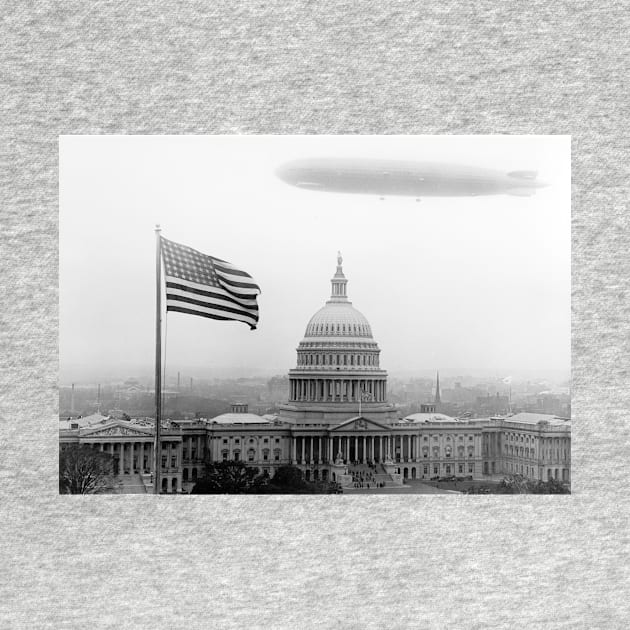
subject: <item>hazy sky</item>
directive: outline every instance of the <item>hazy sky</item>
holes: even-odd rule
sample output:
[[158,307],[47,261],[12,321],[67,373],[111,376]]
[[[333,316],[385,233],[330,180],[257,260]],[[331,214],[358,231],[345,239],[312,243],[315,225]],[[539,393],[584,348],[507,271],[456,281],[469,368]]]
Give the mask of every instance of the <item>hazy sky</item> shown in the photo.
[[[252,331],[242,323],[217,321],[175,313],[168,314],[167,368],[191,367],[261,369],[284,373],[296,363],[295,351],[310,318],[328,299],[338,250],[342,251],[350,301],[370,320],[384,368],[393,371],[464,367],[503,371],[570,369],[570,139],[566,136],[64,136],[60,141],[60,378],[80,378],[82,368],[124,372],[153,365],[155,337],[155,223],[160,223],[165,237],[229,261],[250,273],[261,286],[259,329]],[[274,176],[274,168],[286,160],[311,156],[369,157],[447,162],[508,170],[536,170],[550,185],[530,197],[495,196],[468,198],[392,198],[301,190],[287,185]]]

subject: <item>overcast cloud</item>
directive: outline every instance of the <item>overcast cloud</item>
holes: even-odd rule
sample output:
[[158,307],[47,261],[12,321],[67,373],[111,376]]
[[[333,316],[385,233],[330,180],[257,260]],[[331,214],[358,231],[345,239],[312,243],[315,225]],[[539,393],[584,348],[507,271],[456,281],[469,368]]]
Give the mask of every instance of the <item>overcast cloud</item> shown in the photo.
[[[231,262],[249,272],[261,286],[259,329],[251,332],[243,323],[216,321],[174,313],[168,315],[167,361],[170,367],[241,368],[245,376],[253,369],[283,373],[295,365],[295,351],[310,318],[330,296],[330,279],[335,271],[337,250],[342,251],[350,301],[368,318],[381,351],[382,366],[390,372],[462,367],[495,370],[570,370],[570,139],[565,136],[459,136],[443,137],[371,136],[73,136],[60,139],[60,363],[62,380],[80,379],[82,369],[122,372],[154,363],[155,275],[155,223],[161,223],[164,236]],[[274,168],[287,160],[311,156],[370,157],[463,163],[506,171],[532,169],[551,184],[531,197],[494,196],[469,198],[389,198],[308,191],[289,186],[274,176]]]

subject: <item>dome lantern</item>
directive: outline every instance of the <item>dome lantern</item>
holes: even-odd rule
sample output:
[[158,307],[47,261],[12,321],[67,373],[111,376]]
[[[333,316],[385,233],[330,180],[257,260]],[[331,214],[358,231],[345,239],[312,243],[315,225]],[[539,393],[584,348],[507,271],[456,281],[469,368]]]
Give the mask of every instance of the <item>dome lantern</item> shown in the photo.
[[337,258],[337,266],[335,274],[331,280],[332,287],[331,294],[331,298],[329,302],[348,302],[346,284],[347,286],[347,280],[343,272],[342,265],[343,259],[339,250]]

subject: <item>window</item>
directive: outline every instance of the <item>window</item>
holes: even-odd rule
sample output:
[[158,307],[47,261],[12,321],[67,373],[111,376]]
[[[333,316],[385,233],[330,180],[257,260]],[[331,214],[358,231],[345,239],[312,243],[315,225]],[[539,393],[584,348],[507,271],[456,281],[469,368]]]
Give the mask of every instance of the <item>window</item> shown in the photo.
[[252,444],[256,441],[252,438],[250,438],[249,441],[250,444]]
[[239,451],[235,451],[234,454],[234,461],[239,461],[240,459],[240,453]]
[[458,467],[458,471],[459,473],[463,473],[464,472],[464,468],[463,464],[459,464]]
[[423,439],[424,442],[427,442],[428,441],[428,437],[425,436]]
[[469,441],[473,441],[473,436],[469,436]]
[[276,444],[279,444],[280,443],[280,439],[278,438],[276,438],[275,441]]
[[239,444],[240,442],[240,441],[237,437],[235,440],[235,444]]
[[228,439],[223,439],[223,444],[227,444],[228,443]]
[[274,459],[275,461],[279,461],[280,459],[280,450],[278,449],[277,448],[274,452]]
[[223,451],[222,453],[222,457],[223,461],[229,460],[228,459],[228,453],[227,451]]
[[428,467],[429,466],[425,465],[423,467],[423,472],[424,474],[428,474]]
[[473,473],[473,471],[474,467],[472,463],[468,465],[468,471],[469,473]]
[[176,467],[176,461],[177,459],[175,455],[173,455],[171,459],[171,467],[174,468]]
[[438,467],[439,466],[435,465],[433,467],[433,472],[436,476],[438,473]]
[[253,449],[249,449],[247,454],[248,460],[248,461],[253,462],[255,458],[255,450]]
[[268,438],[264,438],[263,442],[266,443],[268,443]]
[[268,461],[269,459],[269,449],[264,449],[263,452],[263,459],[264,461]]

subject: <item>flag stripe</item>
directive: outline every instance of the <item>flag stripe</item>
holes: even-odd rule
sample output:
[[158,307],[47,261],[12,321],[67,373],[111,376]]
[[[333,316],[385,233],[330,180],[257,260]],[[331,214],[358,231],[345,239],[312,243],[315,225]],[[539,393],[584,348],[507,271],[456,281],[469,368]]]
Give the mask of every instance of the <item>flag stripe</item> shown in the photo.
[[214,258],[215,262],[215,269],[220,272],[248,278],[252,279],[251,275],[230,265],[225,265],[224,263],[218,264],[218,260]]
[[257,308],[257,303],[255,299],[245,299],[233,297],[234,295],[219,288],[209,287],[202,289],[188,286],[184,281],[178,280],[177,282],[167,281],[166,286],[169,292],[181,291],[184,294],[196,295],[206,297],[210,299],[225,300],[246,308],[252,307]]
[[167,283],[172,283],[180,285],[183,287],[205,291],[212,293],[217,293],[223,296],[232,298],[240,303],[247,306],[256,304],[256,300],[254,296],[248,294],[236,293],[218,286],[211,286],[197,283],[169,275],[170,276],[166,276]]
[[258,312],[258,308],[250,308],[248,309],[240,308],[235,305],[230,303],[226,303],[221,300],[202,300],[184,295],[173,293],[167,290],[166,299],[167,297],[167,304],[171,303],[180,302],[193,305],[205,307],[210,307],[215,309],[237,314],[250,315],[255,318],[257,318]]
[[[236,281],[229,277],[222,274],[220,276],[223,282],[231,286],[236,287],[247,290],[253,295],[256,295],[260,293],[258,286],[254,284]],[[225,287],[227,291],[230,290],[229,287]]]
[[240,321],[249,324],[252,329],[256,329],[256,320],[253,320],[244,316],[233,316],[235,315],[227,316],[214,312],[209,309],[194,309],[181,307],[173,305],[167,306],[167,311],[176,312],[200,316],[213,319],[227,321]]

